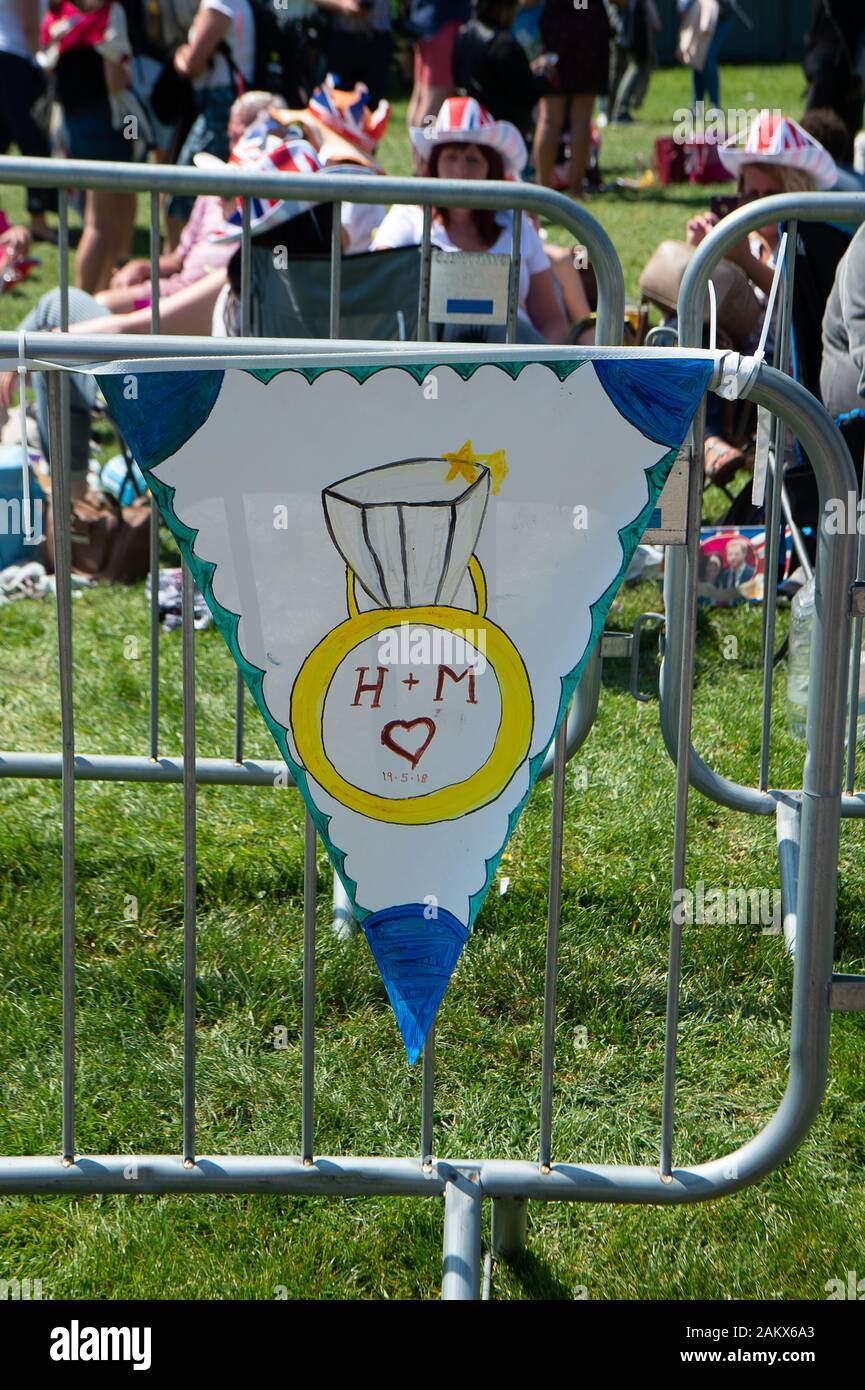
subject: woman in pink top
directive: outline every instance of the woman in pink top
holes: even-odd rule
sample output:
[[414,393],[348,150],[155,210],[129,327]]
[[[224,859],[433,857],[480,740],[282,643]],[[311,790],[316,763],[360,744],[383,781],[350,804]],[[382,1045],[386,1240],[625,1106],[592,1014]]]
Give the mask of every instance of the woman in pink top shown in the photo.
[[[226,267],[237,246],[230,243],[213,243],[209,241],[209,234],[224,227],[223,201],[216,195],[202,195],[197,198],[176,250],[159,257],[159,288],[160,300],[194,284],[212,272]],[[137,259],[129,262],[114,274],[110,289],[100,292],[95,298],[114,314],[150,307],[150,262],[146,259]]]

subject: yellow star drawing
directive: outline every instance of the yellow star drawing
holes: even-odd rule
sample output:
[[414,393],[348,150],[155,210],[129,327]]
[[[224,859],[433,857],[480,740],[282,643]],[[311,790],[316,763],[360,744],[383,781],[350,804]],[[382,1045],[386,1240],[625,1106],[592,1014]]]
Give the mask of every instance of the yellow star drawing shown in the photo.
[[493,495],[497,495],[509,471],[504,449],[482,456],[482,460],[490,470]]
[[499,450],[487,455],[475,454],[472,441],[468,439],[456,452],[444,452],[442,458],[451,465],[444,481],[452,481],[461,475],[467,482],[473,482],[477,476],[476,464],[484,464],[490,469],[493,495],[498,493],[508,472],[508,468],[504,450]]
[[477,476],[477,471],[474,465],[483,461],[482,457],[474,455],[472,440],[467,440],[457,452],[447,452],[442,455],[443,459],[451,465],[445,481],[451,481],[461,476],[471,483]]

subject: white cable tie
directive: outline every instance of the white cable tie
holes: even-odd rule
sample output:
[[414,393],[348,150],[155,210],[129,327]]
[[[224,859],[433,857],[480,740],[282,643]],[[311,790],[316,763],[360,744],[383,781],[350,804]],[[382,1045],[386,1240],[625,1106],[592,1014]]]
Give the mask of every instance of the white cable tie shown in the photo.
[[35,528],[31,526],[32,516],[30,485],[30,465],[28,447],[26,403],[26,382],[27,378],[26,357],[26,334],[24,330],[18,330],[18,363],[17,367],[19,394],[19,421],[21,437],[22,465],[22,494],[21,513],[22,537],[24,545],[32,545],[37,543]]
[[789,234],[784,232],[781,241],[761,335],[756,354],[762,360],[765,356],[765,351],[781,278],[784,271]]
[[731,351],[720,354],[720,380],[715,388],[716,394],[727,400],[738,400],[748,395],[763,360],[760,356],[745,356]]
[[717,297],[714,283],[711,279],[708,283],[708,290],[710,302],[710,318],[709,351],[715,351],[717,347]]

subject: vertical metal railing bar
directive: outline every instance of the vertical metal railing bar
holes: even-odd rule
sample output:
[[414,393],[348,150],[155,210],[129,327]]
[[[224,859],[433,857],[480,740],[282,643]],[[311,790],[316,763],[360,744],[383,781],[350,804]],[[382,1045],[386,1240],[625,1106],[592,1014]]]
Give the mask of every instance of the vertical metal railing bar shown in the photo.
[[340,334],[341,279],[342,271],[341,212],[342,204],[338,201],[333,203],[331,242],[330,317],[330,339],[338,339]]
[[[151,493],[151,512],[149,542],[149,564],[151,587],[151,598],[149,620],[149,678],[150,684],[149,727],[150,757],[154,762],[158,760],[159,748],[159,574],[160,545],[158,508]],[[160,207],[159,194],[153,190],[150,195],[150,269],[151,291],[151,333],[155,335],[160,332],[160,276],[159,271],[160,229]]]
[[422,1103],[421,1140],[421,1159],[424,1164],[432,1161],[433,1153],[434,1087],[435,1083],[435,1022],[433,1022],[425,1040],[422,1061]]
[[[855,788],[856,754],[857,750],[861,654],[863,630],[863,621],[861,617],[856,617],[853,622],[848,701],[848,737],[845,787],[847,794],[852,795]],[[856,579],[860,582],[865,576],[865,535],[860,531],[858,537]]]
[[[762,708],[759,788],[766,791],[769,783],[772,707],[778,594],[776,578],[779,559],[784,467],[789,431],[776,416],[773,428],[773,446],[770,450],[769,466],[772,480],[771,495],[767,498],[763,630],[763,699]],[[776,364],[779,370],[786,373],[790,366],[793,323],[793,297],[795,286],[796,254],[798,239],[798,222],[793,218],[787,228],[788,238],[784,272],[785,278],[779,329],[776,341]]]
[[662,1179],[671,1175],[676,1093],[676,1064],[681,974],[682,925],[676,910],[685,881],[690,752],[693,705],[693,680],[696,640],[696,620],[702,500],[703,457],[706,405],[704,398],[692,428],[686,544],[686,575],[682,629],[677,741],[676,794],[664,1052],[660,1168]]
[[428,341],[430,337],[429,312],[430,290],[432,206],[426,205],[423,209],[418,317],[417,340],[423,342]]
[[70,509],[68,436],[62,428],[62,402],[61,373],[51,372],[48,377],[48,400],[52,509],[58,638],[62,764],[61,796],[62,812],[62,1157],[67,1164],[75,1159],[75,807],[71,575],[71,516]]
[[151,334],[158,334],[160,330],[160,308],[159,299],[160,277],[160,242],[161,238],[160,221],[160,208],[159,193],[151,192],[149,200],[149,250],[150,272],[151,314]]
[[69,321],[69,270],[68,265],[69,249],[68,202],[68,191],[61,187],[58,191],[58,284],[60,304],[60,330],[65,333],[68,329]]
[[512,344],[517,342],[516,332],[519,303],[521,260],[522,216],[520,209],[513,209],[513,220],[512,247],[510,268],[508,302],[507,343]]
[[[251,197],[245,197],[241,200],[242,214],[240,281],[240,314],[241,334],[244,338],[251,335]],[[243,763],[244,751],[245,707],[245,682],[239,669],[235,676],[235,723],[234,762],[239,765]]]
[[186,1164],[194,1164],[196,1153],[196,981],[197,957],[196,928],[196,728],[194,586],[192,573],[184,560],[182,567],[182,665],[183,709],[183,831],[184,847],[183,870],[183,1156]]
[[814,573],[810,558],[805,547],[804,539],[801,531],[792,514],[792,508],[786,484],[782,483],[782,505],[786,523],[790,530],[793,544],[799,563],[805,574],[807,579],[811,579]]
[[550,1167],[552,1150],[552,1116],[558,972],[558,948],[560,927],[563,843],[567,748],[567,720],[562,720],[556,735],[552,793],[550,863],[547,933],[546,944],[541,1083],[539,1160],[542,1168]]
[[[435,1074],[435,1034],[436,1024],[434,1019],[425,1039],[422,1055],[421,1134],[421,1159],[424,1163],[432,1157],[434,1145],[433,1129]],[[420,272],[417,340],[423,342],[430,341],[429,305],[432,250],[431,240],[432,228],[432,207],[428,205],[422,211],[421,260]]]
[[317,881],[316,850],[316,829],[308,809],[305,813],[304,832],[303,898],[303,983],[302,1006],[302,1115],[301,1156],[305,1164],[312,1164],[314,1155],[314,1127],[315,1019],[316,972],[315,968]]

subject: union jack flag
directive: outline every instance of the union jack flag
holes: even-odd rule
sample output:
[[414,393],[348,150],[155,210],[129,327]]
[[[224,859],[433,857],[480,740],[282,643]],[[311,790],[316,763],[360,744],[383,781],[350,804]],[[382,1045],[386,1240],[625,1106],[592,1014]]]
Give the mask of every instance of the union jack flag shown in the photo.
[[[252,126],[235,146],[229,157],[229,164],[255,173],[308,174],[319,172],[322,166],[314,148],[302,139],[284,139],[285,128],[267,115]],[[300,201],[289,198],[250,196],[250,226],[253,234],[285,222],[314,206],[313,201]],[[225,220],[223,228],[211,235],[212,241],[235,240],[242,234],[243,208],[241,201]]]
[[388,102],[382,100],[374,112],[370,112],[370,96],[365,84],[357,84],[352,91],[343,91],[337,88],[335,78],[329,73],[324,82],[314,89],[309,99],[308,110],[323,124],[335,133],[340,135],[368,154],[372,153],[383,135],[388,123],[391,109]]

